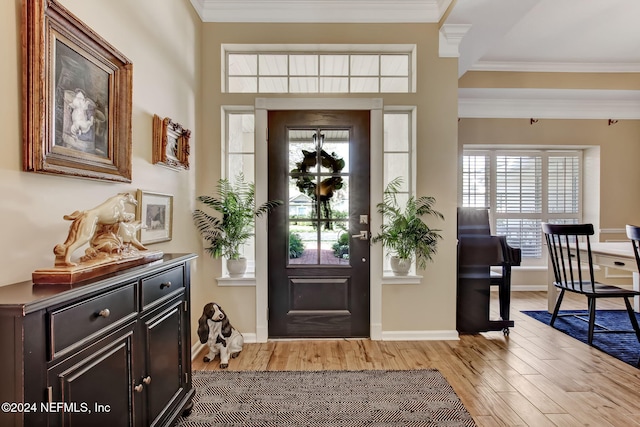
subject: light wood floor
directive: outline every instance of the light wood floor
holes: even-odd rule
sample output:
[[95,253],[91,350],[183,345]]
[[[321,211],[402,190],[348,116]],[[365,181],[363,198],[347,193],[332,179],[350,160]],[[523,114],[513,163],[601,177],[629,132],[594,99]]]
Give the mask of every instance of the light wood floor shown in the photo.
[[[513,292],[512,297],[511,318],[516,322],[507,338],[500,331],[471,335],[462,335],[459,341],[423,341],[389,342],[365,340],[329,340],[271,341],[266,343],[246,344],[240,356],[230,361],[229,370],[346,370],[377,369],[438,369],[447,379],[479,426],[640,426],[640,370],[617,360],[521,313],[520,310],[546,309],[546,292]],[[586,299],[567,295],[562,309],[586,309]],[[192,365],[194,370],[219,369],[218,360],[206,364],[202,362],[203,353],[197,356]],[[598,309],[623,308],[617,301],[600,300]]]

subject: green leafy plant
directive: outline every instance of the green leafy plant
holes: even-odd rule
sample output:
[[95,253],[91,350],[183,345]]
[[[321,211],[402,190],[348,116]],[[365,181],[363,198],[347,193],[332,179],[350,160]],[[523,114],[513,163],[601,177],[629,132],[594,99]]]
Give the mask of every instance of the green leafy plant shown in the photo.
[[333,243],[332,248],[335,257],[343,259],[346,254],[348,257],[349,249],[349,235],[345,232],[341,233],[340,232],[337,242]]
[[420,218],[428,215],[443,219],[443,215],[434,209],[435,198],[427,196],[418,197],[410,196],[404,207],[400,206],[397,198],[402,181],[402,177],[397,177],[388,184],[384,192],[383,201],[377,205],[377,212],[383,215],[383,223],[378,234],[372,238],[372,243],[380,242],[401,260],[412,260],[415,256],[416,264],[423,270],[426,266],[426,262],[432,260],[432,255],[436,252],[438,241],[443,237],[439,234],[440,230],[431,228]]
[[217,196],[198,196],[197,200],[221,214],[222,216],[212,216],[197,208],[193,213],[193,220],[202,237],[211,245],[204,249],[213,257],[225,257],[229,259],[239,259],[241,255],[240,248],[253,234],[255,218],[267,213],[284,202],[279,200],[267,201],[256,208],[255,203],[255,184],[246,182],[243,174],[239,174],[233,184],[227,179],[220,179],[217,184]]
[[292,259],[298,258],[303,255],[304,249],[304,244],[302,241],[301,237],[298,233],[290,232],[289,235],[289,258]]

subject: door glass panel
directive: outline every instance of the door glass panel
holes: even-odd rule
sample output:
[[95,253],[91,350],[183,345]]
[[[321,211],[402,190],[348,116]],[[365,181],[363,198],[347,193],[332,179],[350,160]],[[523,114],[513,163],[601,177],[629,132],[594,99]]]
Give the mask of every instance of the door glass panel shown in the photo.
[[316,224],[309,221],[301,221],[289,220],[289,264],[317,264],[317,248],[318,244],[317,239],[318,234]]
[[[348,176],[334,177],[323,177],[321,183],[319,192],[320,206],[320,219],[344,220],[348,218],[349,208]],[[326,227],[330,229],[334,228],[335,221],[330,221],[326,223]]]
[[350,237],[346,229],[346,222],[338,222],[334,224],[333,229],[327,229],[323,228],[321,231],[321,245],[324,250],[322,252],[323,255],[320,260],[320,264],[334,265],[338,264],[343,265],[349,265],[349,249]]
[[316,176],[308,174],[299,174],[291,177],[289,197],[289,219],[290,223],[300,219],[305,219],[309,220],[318,218],[317,212],[317,203],[315,199],[315,190],[317,186]]
[[289,264],[318,265],[322,264],[335,265],[349,265],[349,239],[348,235],[349,203],[349,178],[348,174],[349,146],[349,131],[341,129],[324,130],[320,129],[288,129],[289,190],[288,195]]
[[317,160],[314,154],[316,148],[313,140],[313,136],[316,132],[312,130],[289,130],[289,169],[292,174],[301,173],[313,173],[318,171],[316,166]]
[[322,172],[337,173],[349,173],[349,134],[348,130],[332,130],[323,132],[324,138],[324,142],[322,148]]

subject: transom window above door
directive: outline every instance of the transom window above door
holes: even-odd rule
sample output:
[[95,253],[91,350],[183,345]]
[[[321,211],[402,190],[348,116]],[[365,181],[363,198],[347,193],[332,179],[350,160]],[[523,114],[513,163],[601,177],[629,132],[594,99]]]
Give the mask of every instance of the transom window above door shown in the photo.
[[[390,45],[360,46],[324,45],[319,49],[309,51],[310,47],[301,45],[289,46],[284,50],[273,50],[281,46],[254,45],[255,50],[249,50],[247,46],[223,46],[226,77],[222,92],[235,93],[407,93],[415,91],[415,84],[413,80],[415,59],[415,45]],[[346,47],[355,49],[346,51]]]

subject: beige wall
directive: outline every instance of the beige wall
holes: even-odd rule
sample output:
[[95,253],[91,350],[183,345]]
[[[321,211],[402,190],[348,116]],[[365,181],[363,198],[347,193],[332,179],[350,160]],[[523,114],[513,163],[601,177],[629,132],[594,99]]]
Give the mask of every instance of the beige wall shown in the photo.
[[[2,237],[0,256],[0,286],[30,279],[33,269],[53,267],[53,246],[65,240],[70,225],[62,216],[74,211],[92,208],[118,192],[132,192],[141,189],[174,195],[173,241],[149,246],[167,252],[196,252],[199,245],[190,216],[194,207],[196,169],[178,172],[151,164],[152,116],[170,117],[192,131],[192,156],[198,157],[201,141],[197,127],[200,99],[200,56],[201,22],[188,0],[117,0],[103,1],[63,0],[59,2],[133,62],[132,144],[132,183],[120,184],[25,172],[21,170],[22,131],[21,126],[20,0],[0,1],[0,47],[4,60],[0,62],[0,92],[2,96],[0,123],[2,129],[0,167],[0,225]],[[194,294],[198,294],[197,285]]]
[[[455,166],[457,154],[457,60],[438,58],[438,41],[437,24],[374,25],[364,24],[335,25],[331,24],[223,24],[207,23],[203,30],[203,105],[203,133],[207,140],[198,159],[198,189],[212,192],[214,183],[220,176],[220,107],[227,105],[254,105],[255,95],[221,93],[221,43],[265,44],[396,43],[417,44],[418,93],[381,95],[377,94],[357,95],[356,97],[383,97],[385,105],[417,105],[418,123],[418,169],[417,190],[419,195],[434,195],[437,200],[437,208],[445,214],[444,239],[433,264],[428,266],[420,285],[384,285],[383,290],[382,331],[404,331],[455,330],[455,217],[457,172]],[[221,274],[221,261],[203,257],[201,277],[210,287],[210,297],[224,306],[238,328],[247,332],[255,332],[255,288],[218,287],[213,279]],[[381,173],[381,165],[373,165],[371,173]],[[281,97],[295,97],[287,95],[275,95]],[[272,95],[260,94],[264,98]]]
[[560,73],[538,72],[505,72],[471,71],[464,74],[459,81],[459,88],[534,88],[557,89],[598,89],[621,90],[640,90],[640,77],[638,73]]

